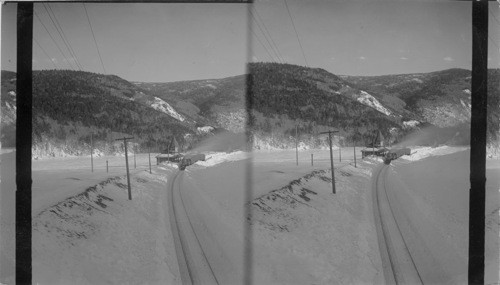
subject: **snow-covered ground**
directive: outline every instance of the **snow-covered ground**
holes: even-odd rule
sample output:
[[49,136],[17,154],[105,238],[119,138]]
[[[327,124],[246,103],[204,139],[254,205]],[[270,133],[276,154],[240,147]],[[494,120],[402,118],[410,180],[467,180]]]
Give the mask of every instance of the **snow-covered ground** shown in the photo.
[[[182,188],[189,206],[204,227],[206,249],[222,279],[232,284],[245,276],[244,248],[251,245],[253,270],[251,276],[254,284],[384,284],[384,279],[372,207],[371,171],[381,160],[371,159],[361,160],[360,148],[356,148],[358,168],[354,168],[353,148],[342,148],[342,162],[338,150],[334,151],[336,194],[332,194],[329,150],[299,150],[299,166],[296,162],[296,151],[267,151],[220,153],[207,153],[207,160],[188,167],[185,172]],[[94,172],[90,172],[90,157],[56,159],[33,161],[33,263],[34,281],[45,284],[180,284],[180,277],[169,222],[166,198],[168,176],[178,169],[174,166],[165,165],[158,167],[152,155],[153,173],[149,175],[148,154],[138,154],[136,170],[133,166],[133,157],[129,158],[133,201],[128,201],[123,157],[102,157],[94,159]],[[393,162],[388,181],[399,188],[398,199],[403,203],[399,210],[410,211],[412,222],[422,227],[425,237],[424,242],[436,253],[430,264],[438,264],[454,281],[463,282],[463,268],[466,261],[466,234],[468,199],[468,151],[461,148],[440,147],[436,148],[412,147],[412,156]],[[0,200],[1,244],[0,283],[12,284],[14,271],[14,151],[1,156],[2,186]],[[500,161],[488,159],[487,281],[498,280],[499,271],[498,258],[498,201]],[[250,227],[251,236],[244,236],[246,224]],[[246,184],[249,172],[252,176],[250,185]],[[111,167],[106,173],[106,159]],[[315,164],[311,166],[311,153]]]
[[[339,161],[338,151],[334,157],[335,165],[336,194],[332,194],[329,151],[320,150],[299,152],[299,166],[295,165],[295,151],[265,152],[254,152],[252,185],[254,198],[251,202],[252,216],[251,220],[254,239],[255,284],[383,284],[384,280],[378,249],[376,232],[373,218],[370,183],[371,166],[358,159],[357,164],[358,168],[353,167],[352,148],[342,153],[342,162]],[[310,153],[314,154],[314,167],[310,162]]]
[[[436,148],[416,148],[414,153],[403,160],[395,161],[389,174],[390,188],[398,190],[391,193],[397,201],[401,214],[407,216],[408,224],[417,229],[419,237],[412,235],[413,242],[421,244],[420,249],[414,253],[422,268],[434,276],[455,284],[467,283],[468,225],[469,191],[470,187],[469,176],[469,167],[470,151],[465,148],[452,148],[444,146]],[[500,256],[499,245],[499,222],[500,160],[487,160],[486,209],[486,284],[495,284],[499,281],[500,269],[499,260]],[[424,246],[428,248],[428,253],[421,250]]]
[[[52,159],[33,161],[32,215],[33,223],[33,266],[34,280],[42,284],[79,284],[124,283],[128,280],[132,283],[138,284],[144,281],[151,283],[168,280],[175,282],[178,278],[175,268],[176,260],[169,257],[174,248],[165,238],[168,234],[170,228],[164,214],[162,197],[166,189],[166,177],[170,171],[157,168],[152,154],[153,174],[149,175],[148,154],[137,154],[136,159],[137,169],[134,169],[134,156],[129,156],[129,165],[131,169],[132,203],[127,199],[124,157],[115,156],[94,158],[94,172],[91,172],[90,157]],[[1,246],[0,275],[0,283],[12,284],[14,279],[15,183],[15,152],[2,152],[1,164],[0,220],[1,224],[0,239]],[[109,166],[109,172],[106,172],[106,159]]]

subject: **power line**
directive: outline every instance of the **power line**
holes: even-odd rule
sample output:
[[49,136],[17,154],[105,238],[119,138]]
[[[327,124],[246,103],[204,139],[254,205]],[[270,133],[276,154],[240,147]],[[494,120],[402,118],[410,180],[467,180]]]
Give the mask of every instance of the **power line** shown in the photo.
[[272,62],[276,62],[275,61],[273,57],[266,47],[262,42],[253,29],[251,29],[252,32],[254,36],[262,46],[270,58]]
[[59,69],[58,68],[55,63],[52,59],[48,54],[38,42],[34,36],[33,39],[37,45],[47,57],[52,63],[53,64],[55,69]]
[[71,69],[75,69],[74,68],[68,60],[65,55],[62,51],[57,42],[49,31],[36,12],[34,12],[35,15],[38,20],[42,25],[46,31],[47,32],[54,43],[63,57],[68,63],[71,68]]
[[[68,46],[68,44],[63,36],[60,31],[58,25],[57,26],[52,17],[52,16],[47,9],[44,2],[42,4],[52,23],[56,30],[63,42],[70,56],[70,60],[73,56],[74,59],[74,57],[71,52],[71,51]],[[81,70],[77,62],[74,63],[78,66],[76,67]]]
[[283,57],[280,52],[277,45],[276,44],[273,39],[273,38],[270,33],[265,24],[265,23],[260,16],[255,6],[254,10],[258,18],[264,27],[264,28],[268,35],[271,40],[271,42],[276,50],[282,62],[284,63],[284,61]]
[[[47,3],[47,7],[44,2],[43,5],[51,20],[54,26],[55,26],[64,42],[70,54],[75,60],[75,62],[77,66],[80,70],[83,70],[83,67],[79,61],[70,43],[65,34],[63,29],[56,16],[56,15],[50,6],[51,5]],[[48,6],[48,11],[47,9]],[[49,12],[50,9],[50,14]]]
[[83,7],[84,7],[87,18],[91,31],[93,38],[98,54],[101,64],[102,67],[105,74],[106,74],[106,71],[103,62],[98,46],[93,30],[88,14],[85,4],[86,3],[82,3]]
[[[273,54],[274,52],[274,57],[272,55],[270,56],[273,57],[273,62],[274,60],[275,62],[274,58],[275,57],[278,58],[278,62],[279,60],[279,59],[275,52],[272,48],[272,47],[269,41],[263,31],[250,9],[250,14],[253,20],[253,21],[259,29],[264,36],[265,41],[266,41],[269,46],[270,49]],[[252,31],[257,38],[257,35],[253,29]],[[259,40],[260,44],[264,46],[262,42]],[[267,48],[266,49],[267,51]]]
[[488,33],[488,37],[491,41],[497,48],[497,50],[500,54],[500,48],[496,43],[491,37]]
[[490,14],[495,20],[500,26],[500,22],[494,15],[491,11],[492,10],[488,10]]
[[265,33],[256,17],[254,15],[252,11],[253,10],[250,10],[250,14],[254,20],[254,21],[261,32],[264,36],[265,40],[269,46],[271,50],[274,54],[278,60],[278,62],[281,62],[280,56],[279,55],[275,49],[274,50],[273,46]]
[[306,65],[307,68],[308,66],[307,60],[301,43],[301,42],[295,26],[294,23],[293,18],[288,7],[286,0],[283,0],[285,4],[288,14],[291,20],[292,25],[296,35],[301,51]]

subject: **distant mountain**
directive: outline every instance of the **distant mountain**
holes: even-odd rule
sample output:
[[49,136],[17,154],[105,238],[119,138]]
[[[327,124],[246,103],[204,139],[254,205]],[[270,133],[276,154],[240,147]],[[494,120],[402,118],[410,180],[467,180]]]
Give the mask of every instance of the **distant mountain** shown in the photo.
[[[470,140],[470,70],[454,69],[428,73],[375,76],[338,76],[321,69],[274,63],[249,63],[250,81],[246,82],[246,75],[217,79],[159,83],[130,82],[116,76],[65,70],[34,71],[33,76],[33,153],[37,156],[76,154],[89,154],[91,132],[97,149],[103,153],[121,152],[121,144],[113,140],[128,134],[136,138],[134,148],[144,150],[150,147],[164,149],[173,136],[185,149],[195,147],[204,138],[218,133],[231,140],[233,134],[242,134],[248,119],[256,148],[294,148],[296,132],[301,147],[323,147],[327,145],[326,136],[318,133],[336,128],[335,145],[367,145],[380,132],[389,144],[402,142],[409,133],[420,132],[420,140],[412,143],[432,145],[445,144],[468,144]],[[15,146],[16,86],[16,73],[1,71],[1,138],[3,147]],[[488,139],[490,147],[499,149],[500,131],[500,69],[489,70],[488,89]],[[251,113],[246,113],[246,89],[252,91],[250,99]]]
[[245,76],[241,75],[220,79],[215,79],[158,83],[149,83],[135,82],[134,84],[139,87],[148,91],[155,96],[173,103],[173,106],[188,118],[197,122],[221,128],[235,132],[244,132],[246,116],[245,105]]
[[[376,76],[340,76],[355,86],[369,92],[384,104],[400,110],[400,112],[406,112],[413,113],[418,120],[427,122],[439,127],[450,127],[470,123],[471,108],[471,71],[462,69],[450,69],[441,71],[426,73],[407,74]],[[500,69],[489,69],[488,74],[488,137],[490,141],[497,141],[499,137],[500,107]]]
[[352,144],[355,140],[358,145],[368,143],[379,130],[383,133],[384,137],[391,137],[395,139],[405,133],[402,123],[405,118],[402,113],[390,106],[385,106],[369,93],[354,87],[347,81],[322,69],[316,68],[309,68],[288,64],[266,63],[251,63],[248,68],[252,76],[252,99],[253,131],[259,144],[272,147],[289,147],[295,145],[294,139],[296,128],[302,142],[313,147],[326,144],[324,135],[320,137],[318,133],[334,128],[340,131],[337,135],[337,143],[344,144]]
[[[309,68],[288,64],[266,63],[250,63],[249,69],[253,79],[252,89],[253,95],[252,117],[257,144],[261,147],[288,147],[295,146],[295,132],[297,127],[300,142],[313,147],[327,143],[318,137],[317,133],[333,128],[339,130],[336,144],[369,143],[379,130],[391,143],[399,143],[409,133],[425,129],[425,134],[418,143],[425,144],[468,144],[470,140],[470,71],[459,69],[453,69],[430,73],[376,76],[338,76],[318,68]],[[498,145],[499,133],[499,70],[489,70],[488,88],[489,92],[488,131],[489,141]]]
[[[33,71],[33,149],[36,156],[75,154],[89,154],[90,137],[92,132],[96,148],[105,153],[121,152],[121,145],[113,140],[124,135],[134,136],[135,148],[143,150],[150,146],[154,147],[165,148],[172,137],[176,138],[178,142],[186,148],[194,145],[205,135],[217,132],[217,128],[201,124],[176,109],[165,100],[140,87],[114,75],[105,75],[86,72],[62,70]],[[2,147],[10,147],[15,145],[15,113],[16,109],[15,84],[15,73],[2,71],[2,90],[1,94],[2,120]]]

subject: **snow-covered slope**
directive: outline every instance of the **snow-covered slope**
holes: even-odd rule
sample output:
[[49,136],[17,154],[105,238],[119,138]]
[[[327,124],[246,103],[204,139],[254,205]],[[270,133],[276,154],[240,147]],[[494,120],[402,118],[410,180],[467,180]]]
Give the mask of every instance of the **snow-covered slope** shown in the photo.
[[357,101],[373,108],[382,113],[386,115],[391,115],[391,112],[386,108],[374,97],[368,93],[364,91],[359,92],[361,93],[357,99]]
[[176,119],[182,122],[185,120],[184,116],[183,116],[177,112],[175,110],[172,106],[163,100],[157,97],[154,97],[154,101],[151,105],[153,108],[171,116]]

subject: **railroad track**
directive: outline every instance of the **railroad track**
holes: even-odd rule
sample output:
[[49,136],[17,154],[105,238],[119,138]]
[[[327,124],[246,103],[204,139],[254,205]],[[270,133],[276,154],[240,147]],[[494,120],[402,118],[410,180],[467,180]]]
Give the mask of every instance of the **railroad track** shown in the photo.
[[205,253],[200,243],[199,237],[197,236],[189,215],[183,200],[181,187],[184,171],[179,171],[170,178],[168,193],[168,200],[170,223],[172,231],[182,284],[219,284],[217,279]]
[[396,219],[395,213],[391,205],[386,184],[388,165],[382,165],[375,170],[372,183],[373,193],[374,214],[375,218],[380,251],[384,269],[384,274],[387,284],[423,284],[422,278],[413,258]]

